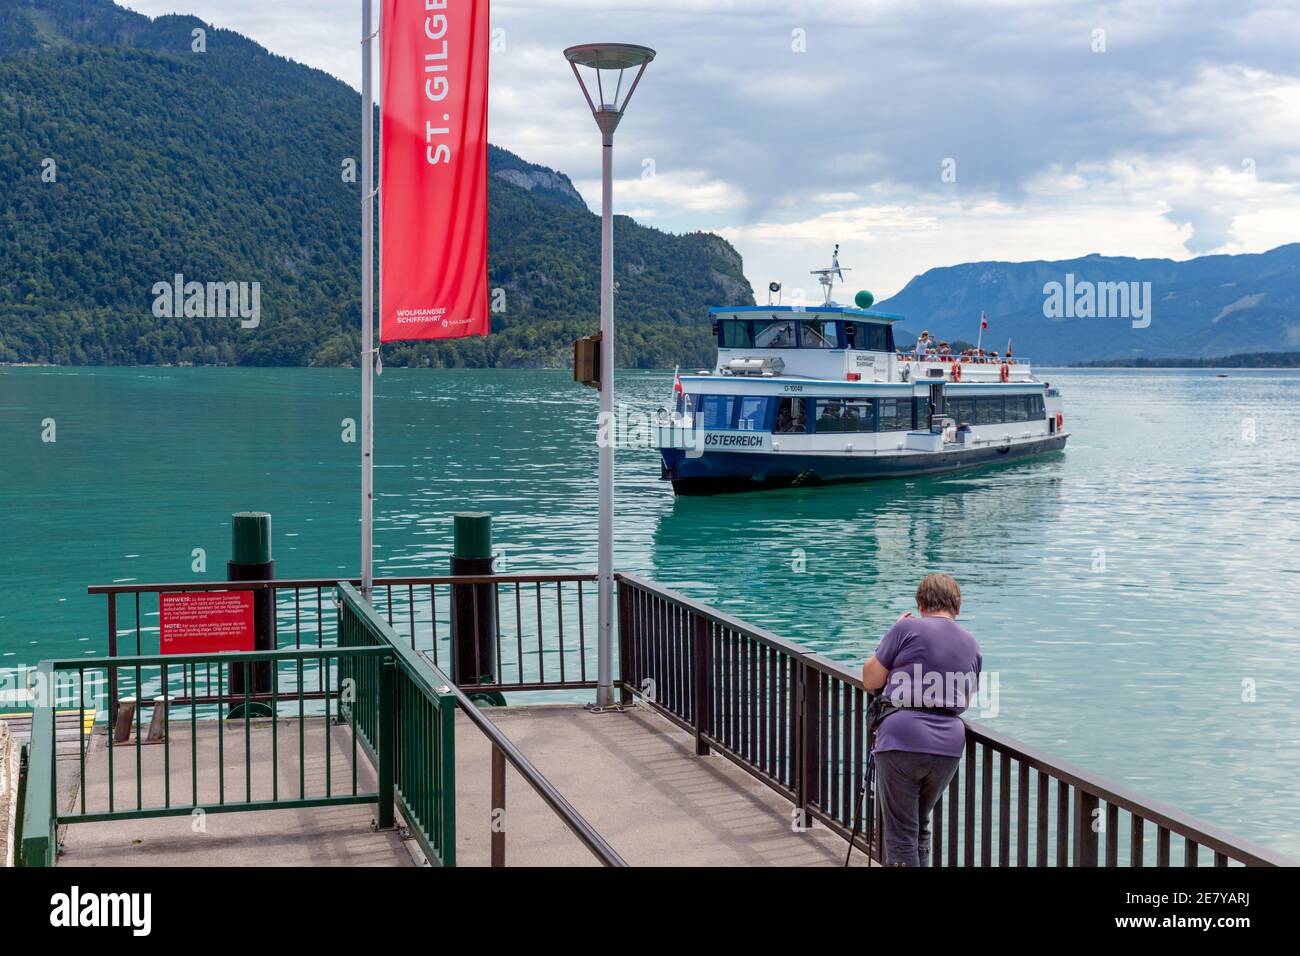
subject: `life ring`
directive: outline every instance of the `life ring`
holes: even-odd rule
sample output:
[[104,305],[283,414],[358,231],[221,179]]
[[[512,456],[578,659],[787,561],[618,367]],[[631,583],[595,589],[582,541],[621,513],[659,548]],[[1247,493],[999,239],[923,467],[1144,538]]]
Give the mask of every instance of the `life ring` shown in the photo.
[[1056,421],[1056,426],[1057,432],[1061,430],[1063,426],[1063,414],[1059,412],[1055,415]]
[[1009,380],[1010,374],[1010,368],[1009,364],[1004,362],[1001,366],[1000,374],[1001,382],[1006,384]]
[[952,382],[961,382],[961,367],[960,363],[953,363],[951,373]]

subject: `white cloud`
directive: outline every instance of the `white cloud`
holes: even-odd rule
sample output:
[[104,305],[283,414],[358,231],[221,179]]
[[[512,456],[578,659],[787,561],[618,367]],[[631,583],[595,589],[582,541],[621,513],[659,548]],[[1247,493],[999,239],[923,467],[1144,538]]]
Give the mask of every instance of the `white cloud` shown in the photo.
[[[929,267],[974,259],[1041,258],[1089,253],[1183,257],[1210,250],[1255,251],[1298,238],[1300,176],[1300,23],[1291,0],[1174,0],[1161,4],[1123,0],[1100,6],[1064,0],[822,0],[814,6],[762,0],[497,0],[492,27],[505,30],[506,52],[493,58],[490,124],[493,142],[574,177],[588,201],[599,200],[600,140],[560,51],[571,43],[600,37],[644,42],[659,51],[617,135],[615,204],[670,230],[718,229],[737,244],[756,289],[777,276],[791,281],[823,263],[836,240],[856,264],[855,279],[886,295]],[[262,0],[126,0],[131,8],[156,16],[178,6],[357,85],[359,17],[356,0],[320,0],[306,17],[301,6]],[[956,159],[957,182],[940,182],[941,162]],[[1106,53],[1091,52],[1092,30],[1106,30]],[[649,181],[639,176],[644,157],[653,157],[659,174]],[[791,30],[805,31],[808,52],[791,50]]]
[[[616,203],[632,202],[682,213],[713,212],[738,208],[745,203],[744,193],[731,184],[710,178],[704,170],[674,170],[665,172],[659,171],[651,175],[622,179],[616,178],[613,187]],[[602,188],[600,179],[575,184],[593,206],[598,209]]]

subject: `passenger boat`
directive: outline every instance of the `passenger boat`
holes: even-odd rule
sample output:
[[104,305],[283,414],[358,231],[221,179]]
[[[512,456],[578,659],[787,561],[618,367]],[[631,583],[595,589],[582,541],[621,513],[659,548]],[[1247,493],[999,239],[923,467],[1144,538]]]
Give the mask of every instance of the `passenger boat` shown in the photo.
[[852,308],[831,301],[833,281],[843,277],[836,252],[831,269],[814,270],[825,290],[826,303],[815,307],[779,304],[780,285],[772,283],[768,305],[711,308],[718,353],[714,369],[675,377],[673,404],[660,410],[654,434],[662,457],[662,476],[681,496],[938,474],[1063,450],[1068,438],[1059,390],[1034,377],[1029,359],[972,354],[959,355],[921,354],[896,344],[893,327],[904,317],[872,309],[871,293],[859,292]]

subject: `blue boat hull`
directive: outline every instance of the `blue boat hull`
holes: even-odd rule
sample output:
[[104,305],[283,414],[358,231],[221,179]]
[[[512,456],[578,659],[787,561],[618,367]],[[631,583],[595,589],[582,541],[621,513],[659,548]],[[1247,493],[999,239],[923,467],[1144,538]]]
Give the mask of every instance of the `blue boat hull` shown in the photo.
[[663,468],[662,478],[672,482],[675,493],[681,495],[712,495],[776,488],[868,481],[938,474],[1045,454],[1063,449],[1069,433],[1061,433],[1040,440],[1007,446],[990,446],[933,453],[868,457],[710,452],[698,458],[688,458],[682,450],[662,448]]

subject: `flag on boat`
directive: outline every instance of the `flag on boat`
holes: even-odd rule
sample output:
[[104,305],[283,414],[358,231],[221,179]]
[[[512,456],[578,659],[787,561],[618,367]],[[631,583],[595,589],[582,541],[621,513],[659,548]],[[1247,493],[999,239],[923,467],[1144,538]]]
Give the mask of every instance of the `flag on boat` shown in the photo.
[[459,0],[453,3],[431,3],[418,0],[383,0],[381,27],[381,216],[380,341],[452,338],[488,334],[490,316],[487,271],[487,141],[489,0]]
[[679,367],[676,367],[674,375],[674,390],[675,394],[680,395],[684,394],[684,388],[680,379]]
[[983,310],[981,313],[981,330],[987,330],[988,326],[987,316]]

